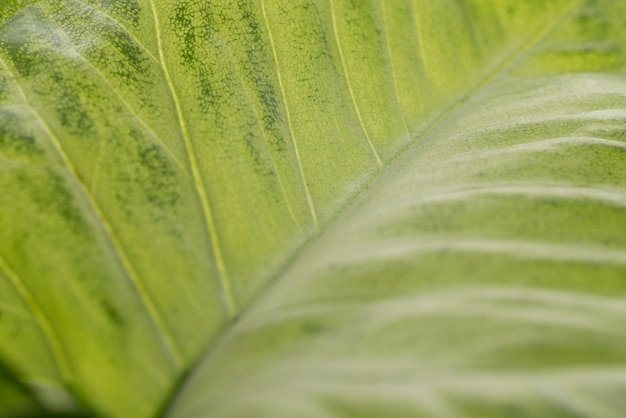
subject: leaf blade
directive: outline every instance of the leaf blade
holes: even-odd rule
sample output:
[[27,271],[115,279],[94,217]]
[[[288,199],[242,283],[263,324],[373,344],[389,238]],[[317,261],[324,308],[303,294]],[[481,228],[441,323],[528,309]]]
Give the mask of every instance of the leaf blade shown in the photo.
[[[591,42],[569,19],[538,48],[534,46],[569,3],[574,17],[592,13],[577,3],[555,1],[538,8],[536,3],[437,3],[257,2],[244,5],[234,1],[216,5],[186,1],[176,3],[87,1],[68,4],[46,0],[29,5],[5,21],[0,33],[2,58],[25,86],[24,90],[74,162],[74,170],[63,169],[41,131],[27,126],[28,112],[16,111],[16,92],[3,73],[3,126],[3,184],[14,202],[1,202],[8,219],[18,219],[26,212],[33,225],[3,224],[2,254],[36,292],[43,310],[57,324],[84,402],[104,416],[152,416],[177,379],[203,351],[227,327],[235,305],[244,309],[308,242],[306,254],[321,246],[312,238],[319,226],[324,231],[357,195],[357,207],[379,192],[361,193],[372,183],[391,182],[388,171],[381,175],[372,147],[381,147],[379,160],[394,167],[409,163],[408,155],[433,171],[422,176],[440,186],[427,200],[410,203],[438,209],[443,215],[463,199],[491,208],[493,215],[520,196],[536,201],[556,193],[562,201],[580,193],[597,203],[621,206],[613,188],[564,183],[471,183],[455,188],[452,176],[476,174],[467,161],[489,161],[495,154],[514,161],[540,147],[549,150],[588,147],[607,155],[607,164],[619,172],[619,135],[590,140],[598,123],[607,132],[619,125],[619,110],[590,112],[591,98],[570,104],[580,117],[557,114],[542,118],[534,111],[514,129],[539,123],[546,133],[566,123],[581,130],[579,136],[488,150],[468,134],[510,129],[490,114],[489,106],[469,113],[467,102],[493,91],[497,93],[484,102],[514,113],[507,100],[533,101],[511,86],[503,87],[500,73],[514,66],[513,77],[591,69],[568,51],[578,48],[585,57],[592,56],[594,69],[616,72],[621,62],[613,44],[622,35],[612,26]],[[458,269],[472,258],[496,263],[483,253],[511,254],[520,248],[535,262],[543,252],[564,258],[569,246],[522,238],[513,242],[482,237],[453,241],[433,237],[421,214],[423,240],[383,242],[400,254],[449,249],[470,254],[456,263]],[[137,283],[143,281],[161,318],[152,326],[106,239],[106,228],[95,224],[89,205],[67,186],[78,181],[110,221]],[[603,261],[608,276],[620,264],[621,254],[589,246],[573,252],[593,263]],[[19,343],[3,342],[1,355],[14,359],[21,376],[34,376],[51,365],[44,359],[35,367],[14,356]],[[621,91],[620,80],[577,78],[600,96],[613,87]],[[301,413],[328,414],[326,407],[304,396],[288,405]],[[39,152],[20,152],[12,136],[35,139]],[[169,366],[166,345],[179,345],[179,365]],[[427,138],[416,156],[408,131]],[[436,147],[448,123],[458,124],[448,131],[450,148]],[[458,164],[445,174],[428,160]],[[425,8],[431,17],[448,15],[447,26],[424,18]],[[620,224],[615,210],[603,209],[608,223]],[[410,222],[400,202],[390,214]],[[270,286],[266,299],[285,288],[283,276],[276,288]],[[528,37],[527,28],[548,28],[535,39]],[[456,227],[469,227],[477,220],[468,214]],[[401,225],[381,225],[370,218],[364,225],[401,229]],[[564,105],[561,98],[538,103],[546,107]],[[570,86],[563,78],[542,88]],[[477,148],[463,155],[463,138]],[[307,274],[296,281],[308,288]],[[352,252],[337,249],[349,262]],[[489,127],[479,122],[482,117],[494,121]],[[575,201],[571,210],[587,210]],[[363,253],[379,257],[375,247]],[[517,66],[517,50],[525,62]],[[424,184],[406,184],[424,191]],[[85,318],[72,317],[79,310]]]

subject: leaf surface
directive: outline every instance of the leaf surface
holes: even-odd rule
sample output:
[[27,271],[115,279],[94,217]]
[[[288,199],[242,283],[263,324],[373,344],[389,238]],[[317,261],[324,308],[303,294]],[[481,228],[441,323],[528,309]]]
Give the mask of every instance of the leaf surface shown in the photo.
[[626,102],[624,8],[618,1],[259,1],[255,2],[48,0],[7,2],[0,10],[0,181],[4,196],[0,203],[0,355],[26,386],[51,388],[37,399],[43,408],[72,411],[76,404],[95,416],[153,416],[163,410],[171,417],[500,416],[514,412],[522,416],[619,416],[623,386],[623,282],[626,273],[625,112]]

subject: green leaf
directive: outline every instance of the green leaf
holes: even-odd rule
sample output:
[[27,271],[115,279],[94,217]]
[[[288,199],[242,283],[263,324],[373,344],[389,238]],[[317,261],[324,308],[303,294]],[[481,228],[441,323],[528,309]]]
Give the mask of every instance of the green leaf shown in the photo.
[[17,0],[0,5],[0,325],[0,359],[11,367],[11,377],[0,377],[0,407],[14,401],[38,413],[83,413],[105,417],[210,417],[619,416],[624,409],[626,234],[626,55],[625,4],[619,1],[409,0],[261,0],[255,1]]

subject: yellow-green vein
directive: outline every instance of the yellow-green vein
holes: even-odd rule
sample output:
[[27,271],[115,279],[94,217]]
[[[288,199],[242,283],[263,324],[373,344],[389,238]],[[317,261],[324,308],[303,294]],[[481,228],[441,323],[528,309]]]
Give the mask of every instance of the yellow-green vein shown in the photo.
[[[253,112],[254,116],[263,138],[267,146],[269,156],[272,167],[276,174],[281,191],[284,200],[291,218],[296,226],[301,227],[294,213],[290,203],[280,174],[271,152],[269,139],[262,125],[261,120],[262,120],[257,111],[252,101],[249,91],[245,86],[241,74],[237,71],[239,81],[248,103]],[[224,45],[229,52],[229,58],[231,62],[234,62],[230,49],[227,43]]]
[[63,39],[70,50],[75,52],[77,57],[91,68],[92,68],[99,78],[103,80],[114,94],[115,94],[129,113],[145,130],[148,134],[156,140],[180,169],[186,174],[189,175],[187,170],[166,144],[138,114],[133,110],[131,106],[122,96],[112,83],[108,79],[101,70],[94,65],[84,56],[78,50],[73,42],[66,36],[62,34],[63,29],[59,27],[59,31],[55,32]]
[[69,364],[68,358],[64,350],[57,334],[41,306],[34,297],[22,279],[9,265],[2,255],[0,255],[0,269],[9,280],[16,291],[29,308],[48,345],[55,363],[61,379],[68,387],[73,385],[73,373]]
[[195,153],[183,113],[181,103],[167,66],[165,60],[162,43],[162,39],[159,19],[154,0],[150,0],[155,26],[155,34],[157,41],[160,63],[170,91],[176,110],[178,122],[185,145],[195,185],[202,207],[207,229],[210,239],[221,286],[223,292],[228,313],[232,316],[236,315],[237,309],[223,257],[210,203],[206,191],[196,158]]
[[400,101],[399,96],[399,91],[398,87],[396,71],[392,55],[390,43],[390,35],[389,35],[387,19],[385,9],[385,2],[382,0],[380,2],[381,12],[383,19],[383,30],[385,39],[387,56],[390,65],[391,75],[394,87],[394,93],[401,118],[406,133],[411,139],[411,133],[407,125],[403,107]]
[[102,16],[111,21],[116,25],[131,38],[136,45],[141,49],[156,63],[160,65],[159,60],[138,40],[123,24],[113,17],[89,4],[82,0],[74,0],[78,3]]
[[285,109],[288,124],[296,158],[300,172],[300,176],[307,199],[311,215],[316,231],[320,230],[315,208],[306,180],[293,127],[290,114],[288,103],[279,65],[278,58],[273,37],[268,19],[264,1],[261,0],[261,5],[262,13],[268,35],[276,69],[277,77]]
[[424,50],[424,45],[422,29],[422,25],[420,20],[419,15],[416,10],[413,0],[411,0],[410,5],[410,13],[414,28],[414,32],[417,39],[418,46],[421,64],[427,81],[431,79],[429,75],[430,72],[426,57]]
[[30,101],[17,79],[3,59],[0,57],[0,62],[7,71],[23,99],[25,104],[30,108],[37,121],[48,137],[61,160],[74,179],[76,185],[88,203],[96,218],[102,227],[120,263],[152,320],[162,333],[163,342],[172,362],[178,368],[182,365],[181,356],[178,348],[165,324],[164,319],[153,301],[143,282],[138,275],[123,248],[120,241],[104,214],[96,200],[81,180],[80,175],[62,146],[60,141]]
[[373,144],[365,126],[363,120],[360,110],[355,98],[346,63],[338,32],[335,13],[333,5],[333,0],[329,0],[331,17],[334,37],[336,42],[344,75],[349,91],[352,103],[356,113],[362,130],[365,136],[369,146],[378,164],[379,168],[383,168],[383,164]]

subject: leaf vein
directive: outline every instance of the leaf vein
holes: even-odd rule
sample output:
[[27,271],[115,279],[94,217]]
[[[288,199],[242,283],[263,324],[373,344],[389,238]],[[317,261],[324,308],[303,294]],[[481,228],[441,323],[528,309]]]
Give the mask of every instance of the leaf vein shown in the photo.
[[413,22],[414,32],[416,38],[419,51],[420,59],[425,76],[428,81],[432,78],[429,76],[430,72],[424,49],[424,36],[422,32],[422,26],[419,15],[415,9],[414,0],[410,2],[410,15]]
[[390,43],[389,26],[387,22],[387,14],[385,11],[385,2],[382,0],[380,1],[381,13],[383,18],[384,34],[386,46],[386,52],[387,58],[389,62],[391,73],[391,77],[393,82],[394,88],[394,93],[396,101],[404,128],[407,135],[411,138],[411,133],[409,129],[407,124],[404,110],[399,97],[399,91],[396,70],[392,56],[392,51]]
[[361,114],[360,109],[356,101],[345,59],[338,32],[336,18],[336,14],[333,5],[333,1],[329,0],[330,4],[331,17],[333,29],[333,34],[338,50],[342,66],[343,74],[347,84],[353,106],[357,115],[358,120],[370,148],[377,161],[377,164],[382,170],[383,164],[377,151],[373,144],[368,132],[364,124],[363,118]]
[[[94,65],[94,64],[78,51],[75,44],[66,36],[65,36],[60,32],[58,32],[70,49],[76,53],[76,56],[89,66],[106,84],[117,97],[127,110],[130,115],[145,129],[148,134],[154,138],[156,142],[160,143],[169,156],[184,173],[189,174],[187,170],[173,153],[167,145],[154,131],[143,118],[138,115],[126,99],[124,99],[120,93],[99,68]],[[62,31],[64,29],[58,28]]]
[[160,65],[160,63],[158,59],[133,35],[131,31],[126,28],[126,26],[112,16],[104,12],[89,4],[82,0],[75,0],[76,3],[78,3],[102,16],[111,21],[115,24],[131,38],[137,45],[141,49],[156,63]]
[[211,243],[222,291],[224,295],[226,307],[230,316],[234,316],[237,312],[237,308],[231,287],[231,285],[222,254],[221,246],[215,225],[212,209],[200,171],[199,166],[184,116],[182,106],[168,68],[165,62],[160,25],[155,3],[154,0],[150,0],[151,7],[155,26],[155,33],[157,41],[159,56],[159,61],[168,85],[169,90],[175,105],[178,124],[185,143],[186,150],[194,181],[194,183],[203,211],[206,227]]
[[[301,227],[294,213],[288,198],[286,190],[283,183],[282,178],[278,170],[278,167],[275,161],[270,148],[270,141],[261,122],[262,119],[254,105],[248,89],[245,87],[241,73],[237,70],[238,80],[245,95],[247,101],[255,117],[255,120],[266,145],[273,170],[276,174],[283,198],[291,218],[296,226]],[[226,47],[229,52],[229,57],[231,62],[235,62],[230,51],[230,47],[226,43]]]
[[312,219],[316,230],[319,230],[319,226],[316,211],[309,188],[306,181],[298,147],[293,128],[288,103],[282,78],[279,66],[278,58],[268,18],[267,17],[264,0],[261,0],[262,15],[265,22],[269,38],[277,75],[279,85],[281,94],[285,108],[290,134],[296,157],[296,160],[299,168],[301,181],[306,195]]
[[163,318],[142,281],[136,272],[112,226],[107,220],[96,199],[80,179],[78,172],[57,137],[38,111],[30,102],[25,92],[19,83],[17,77],[13,74],[4,60],[0,57],[0,62],[7,70],[25,103],[31,110],[33,114],[48,137],[67,170],[71,174],[75,184],[86,200],[95,217],[103,228],[108,240],[128,278],[135,289],[147,312],[157,327],[163,331],[162,338],[172,362],[178,367],[182,361],[175,342],[166,327]]
[[68,358],[64,350],[59,337],[44,311],[26,285],[23,279],[11,268],[2,255],[0,255],[0,271],[4,272],[11,284],[29,308],[37,323],[48,345],[55,362],[60,377],[66,385],[71,386],[74,379],[69,362]]

